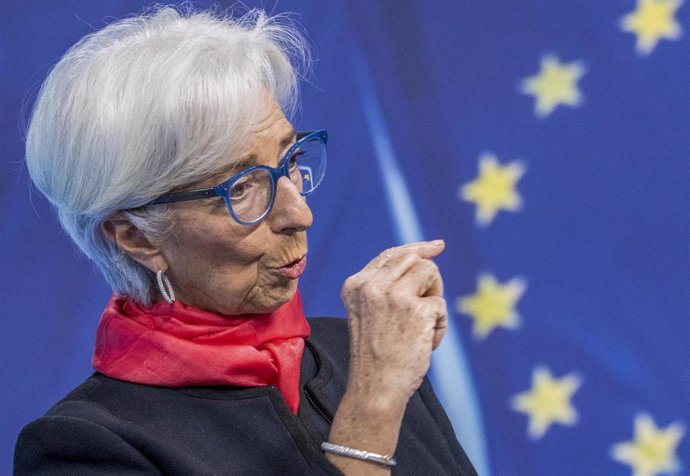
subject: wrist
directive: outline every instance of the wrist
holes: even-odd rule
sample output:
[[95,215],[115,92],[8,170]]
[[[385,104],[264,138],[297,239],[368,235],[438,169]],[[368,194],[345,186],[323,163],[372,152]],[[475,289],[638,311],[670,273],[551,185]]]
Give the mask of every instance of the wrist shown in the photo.
[[362,419],[369,421],[402,419],[406,407],[409,400],[409,396],[406,392],[394,387],[388,387],[384,385],[363,385],[352,380],[348,385],[341,401],[341,405],[355,409]]
[[355,401],[364,408],[370,407],[375,411],[393,412],[397,410],[403,412],[409,400],[422,381],[412,382],[407,386],[400,383],[409,381],[409,377],[393,371],[372,372],[369,368],[359,372],[356,367],[351,367],[346,389],[345,396]]
[[386,398],[383,394],[371,394],[352,391],[349,387],[340,403],[334,419],[329,437],[329,442],[341,445],[364,449],[377,453],[392,456],[396,448],[401,425],[406,406],[407,400],[403,399]]

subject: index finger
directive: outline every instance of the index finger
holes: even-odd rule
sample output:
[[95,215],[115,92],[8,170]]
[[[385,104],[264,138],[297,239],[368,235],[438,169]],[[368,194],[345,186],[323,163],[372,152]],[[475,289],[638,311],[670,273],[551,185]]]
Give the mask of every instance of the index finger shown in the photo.
[[444,240],[432,240],[434,241],[415,242],[387,249],[381,253],[367,264],[360,274],[365,278],[379,270],[389,261],[405,255],[415,253],[422,259],[431,259],[437,256],[444,250],[445,246]]

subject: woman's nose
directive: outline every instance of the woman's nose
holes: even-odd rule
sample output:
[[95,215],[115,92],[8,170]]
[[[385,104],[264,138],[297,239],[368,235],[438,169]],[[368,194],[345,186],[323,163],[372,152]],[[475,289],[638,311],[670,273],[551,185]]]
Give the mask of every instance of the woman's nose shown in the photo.
[[273,208],[268,218],[274,231],[278,233],[292,233],[306,230],[312,225],[313,217],[311,210],[305,199],[300,193],[296,185],[288,177],[282,177],[277,181],[276,188],[276,194]]

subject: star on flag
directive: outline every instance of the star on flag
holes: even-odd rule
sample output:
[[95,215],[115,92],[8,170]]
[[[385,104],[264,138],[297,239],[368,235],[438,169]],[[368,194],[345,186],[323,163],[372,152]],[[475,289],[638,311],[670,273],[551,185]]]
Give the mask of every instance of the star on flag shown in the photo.
[[633,33],[637,36],[636,48],[639,55],[649,55],[661,39],[676,40],[682,35],[682,27],[675,19],[676,12],[682,4],[683,0],[638,0],[636,10],[622,17],[620,21],[620,27],[623,31]]
[[518,301],[524,293],[527,286],[525,281],[519,278],[515,278],[504,284],[499,283],[494,276],[486,274],[479,277],[476,294],[458,298],[456,308],[459,313],[467,314],[474,320],[473,333],[476,338],[484,339],[498,326],[513,329],[517,328],[520,322],[520,317],[515,308]]
[[581,379],[576,375],[572,373],[558,379],[553,377],[547,368],[538,367],[533,370],[532,387],[529,391],[515,395],[512,400],[512,408],[529,416],[528,434],[534,439],[539,439],[546,433],[552,424],[556,423],[571,426],[577,422],[578,416],[577,410],[571,405],[571,399],[581,384]]
[[538,74],[522,80],[519,86],[520,91],[525,94],[535,96],[535,114],[541,118],[548,116],[558,105],[577,106],[582,103],[582,96],[577,84],[587,70],[581,62],[560,63],[557,57],[550,55],[544,55],[541,61],[541,68]]
[[634,476],[654,476],[661,473],[673,473],[677,471],[680,465],[676,455],[676,448],[683,436],[685,431],[683,426],[679,422],[674,422],[664,429],[658,428],[651,416],[644,414],[639,414],[635,417],[634,426],[635,440],[614,445],[611,450],[611,456],[614,460],[632,466]]
[[479,176],[474,180],[463,185],[459,191],[459,197],[463,200],[475,203],[477,207],[476,212],[476,221],[483,226],[487,226],[492,222],[499,210],[516,211],[522,207],[522,200],[516,189],[516,185],[525,172],[525,166],[519,161],[515,160],[503,166],[499,164],[496,156],[490,153],[480,155],[479,162]]

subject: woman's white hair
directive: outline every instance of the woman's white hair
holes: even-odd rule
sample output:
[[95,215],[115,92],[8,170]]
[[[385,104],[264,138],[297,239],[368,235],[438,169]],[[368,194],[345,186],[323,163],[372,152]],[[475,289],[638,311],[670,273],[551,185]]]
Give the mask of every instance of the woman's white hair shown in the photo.
[[169,191],[208,178],[229,166],[228,158],[239,152],[255,117],[266,107],[267,90],[288,115],[297,104],[297,77],[309,62],[309,49],[299,32],[283,16],[269,17],[261,10],[252,10],[237,19],[218,11],[197,11],[184,7],[158,7],[139,16],[123,19],[89,35],[71,48],[52,70],[39,92],[28,129],[26,161],[33,182],[57,208],[61,224],[84,253],[97,264],[114,291],[147,305],[155,301],[155,275],[133,260],[103,233],[101,223],[122,209],[132,223],[152,240],[164,238],[173,225],[169,207],[164,204],[136,209]]

